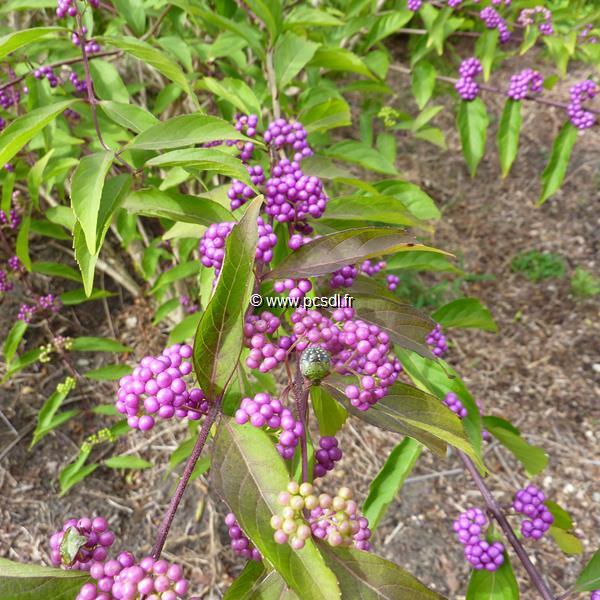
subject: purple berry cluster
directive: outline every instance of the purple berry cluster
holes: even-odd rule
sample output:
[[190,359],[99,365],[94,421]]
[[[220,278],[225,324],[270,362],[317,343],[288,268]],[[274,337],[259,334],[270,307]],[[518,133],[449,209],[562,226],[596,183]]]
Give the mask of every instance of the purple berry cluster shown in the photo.
[[[233,178],[231,186],[228,191],[228,197],[230,200],[231,210],[235,210],[257,195],[256,193],[252,188],[241,181]],[[258,186],[264,183],[265,177],[262,167],[258,165],[254,166],[246,165],[247,169],[249,173],[251,181],[254,186]]]
[[421,7],[423,2],[423,0],[407,0],[407,8],[412,11],[414,12],[418,11]]
[[[0,90],[0,106],[7,111],[10,107],[19,103],[21,99],[21,93],[17,88],[16,84],[12,84]],[[0,117],[0,132],[6,125],[6,121]],[[8,71],[11,78],[15,78],[17,76],[10,66]],[[28,87],[22,84],[21,89],[24,94],[28,94]]]
[[444,356],[448,350],[447,340],[441,329],[441,324],[436,324],[435,328],[430,332],[426,339],[427,344],[431,347],[432,354],[438,358]]
[[459,69],[460,79],[456,82],[455,87],[462,99],[466,101],[473,101],[479,94],[480,89],[475,79],[475,77],[484,71],[480,62],[477,58],[472,57],[462,61]]
[[521,532],[525,538],[540,540],[549,529],[550,525],[554,522],[554,518],[544,503],[545,495],[540,489],[533,485],[530,485],[516,492],[512,505],[515,511],[528,517],[521,522]]
[[[552,35],[554,32],[552,21],[552,14],[550,10],[542,5],[539,5],[532,8],[523,9],[520,13],[518,19],[518,23],[524,27],[532,25],[538,20],[538,30],[543,35]],[[540,18],[537,20],[538,14]]]
[[184,308],[186,314],[193,314],[199,311],[199,304],[193,301],[189,296],[185,295],[181,295],[179,299],[180,303]]
[[274,291],[279,294],[287,292],[288,297],[299,299],[304,297],[308,292],[312,290],[312,284],[310,280],[304,279],[295,280],[288,277],[287,279],[274,282]]
[[362,264],[360,268],[360,272],[366,275],[371,277],[377,274],[381,270],[386,268],[387,264],[385,261],[379,261],[375,263],[370,260],[365,260]]
[[446,394],[443,402],[449,409],[461,419],[464,419],[468,414],[466,409],[456,394],[452,392]]
[[17,317],[17,319],[23,321],[28,324],[31,323],[33,317],[37,310],[37,308],[35,305],[21,304]]
[[358,269],[353,265],[347,265],[337,270],[331,274],[330,283],[331,288],[347,288],[351,287],[358,274]]
[[447,3],[450,8],[458,8],[462,4],[462,0],[448,0],[448,2]]
[[501,43],[505,43],[509,41],[511,33],[507,26],[505,21],[497,11],[493,7],[489,6],[483,9],[480,13],[480,17],[484,22],[487,29],[498,29],[499,33],[499,39]]
[[[21,217],[18,212],[16,208],[10,208],[8,215],[2,210],[0,210],[0,225],[4,225],[8,226],[10,230],[15,231],[19,226],[21,222]],[[13,194],[13,200],[16,198],[15,194]]]
[[319,218],[325,211],[328,199],[324,191],[320,178],[305,175],[296,161],[291,162],[287,159],[282,159],[272,169],[271,176],[266,183],[265,208],[266,213],[281,222],[305,221],[308,217]]
[[578,40],[579,44],[584,44],[588,43],[590,44],[594,44],[598,43],[598,38],[594,35],[592,33],[594,26],[592,23],[587,23],[582,29],[578,36]]
[[[78,12],[75,0],[58,0],[57,5],[56,14],[59,18],[63,18],[65,16],[69,16],[73,17],[77,15]],[[100,0],[87,0],[89,5],[94,8],[98,8],[100,4]]]
[[504,563],[504,545],[500,542],[494,542],[490,544],[483,538],[485,529],[488,523],[485,515],[479,508],[470,508],[459,516],[453,523],[453,527],[459,541],[464,547],[464,555],[468,562],[477,570],[485,569],[492,572],[497,570]]
[[62,305],[60,298],[52,294],[48,294],[39,297],[37,306],[40,311],[45,310],[51,311],[53,313],[59,312]]
[[269,393],[258,393],[252,398],[243,398],[239,408],[235,414],[235,419],[238,424],[242,425],[248,422],[255,427],[259,428],[266,427],[275,430],[281,429],[276,447],[280,455],[285,459],[292,459],[295,449],[304,431],[302,422],[296,420],[290,410],[282,405],[280,401],[271,397]]
[[598,92],[598,85],[591,80],[586,80],[575,85],[570,88],[570,102],[567,108],[567,112],[572,123],[578,129],[583,130],[592,127],[596,121],[595,115],[589,111],[584,110],[582,105],[585,100],[594,98]]
[[538,93],[542,91],[543,81],[542,75],[537,71],[528,68],[521,71],[511,77],[510,84],[507,94],[509,98],[517,101],[526,98],[529,93]]
[[[62,529],[54,533],[50,539],[50,551],[51,561],[53,565],[71,569],[85,571],[89,570],[93,561],[103,561],[107,558],[108,550],[113,544],[115,540],[115,535],[108,527],[108,523],[104,517],[83,517],[79,519],[68,519],[63,525]],[[60,550],[66,536],[80,536],[79,549],[74,557],[68,557]]]
[[598,590],[594,590],[591,595],[590,600],[600,600],[600,589]]
[[388,289],[391,291],[395,291],[397,288],[400,282],[400,278],[396,275],[392,274],[388,274],[386,277],[386,281]]
[[[101,48],[97,41],[93,40],[86,40],[85,46],[85,50],[87,54],[92,54],[100,52]],[[72,37],[72,43],[76,46],[81,46],[81,38],[78,32],[73,32]],[[87,33],[87,27],[83,26],[82,31],[84,38]]]
[[338,445],[338,439],[334,436],[324,436],[319,439],[318,448],[315,453],[315,463],[313,471],[314,478],[322,477],[328,472],[333,470],[336,462],[342,459],[342,452]]
[[90,569],[90,575],[97,583],[85,583],[80,590],[76,600],[140,600],[144,598],[148,600],[181,600],[189,590],[189,582],[184,578],[182,567],[175,563],[170,563],[165,560],[156,560],[149,556],[143,558],[138,564],[130,552],[122,552],[117,558],[103,562],[95,562]]
[[192,363],[188,360],[192,355],[192,348],[188,345],[176,344],[165,349],[160,356],[145,356],[132,373],[121,378],[117,394],[116,407],[121,414],[127,415],[127,421],[130,427],[144,431],[152,429],[155,424],[155,417],[169,419],[173,417],[197,420],[208,411],[208,403],[201,389],[194,387],[188,390],[189,384],[184,378],[192,373]]
[[42,66],[34,71],[34,77],[39,80],[47,79],[49,84],[51,88],[55,88],[59,85],[60,81],[58,77],[54,73],[52,68],[48,66]]
[[228,513],[225,518],[225,523],[228,528],[228,533],[231,540],[231,545],[233,550],[236,554],[249,560],[253,560],[258,562],[262,560],[262,556],[259,550],[253,546],[249,539],[244,533],[238,523],[234,513]]
[[[251,138],[255,137],[258,123],[258,116],[252,114],[250,115],[236,114],[235,128],[242,133]],[[246,142],[240,141],[234,142],[227,142],[227,145],[236,145],[240,152],[240,159],[244,162],[249,161],[252,157],[255,145],[251,142]]]
[[280,325],[280,319],[268,312],[264,312],[260,315],[251,315],[246,318],[244,325],[244,342],[246,347],[250,348],[250,353],[246,360],[246,364],[249,368],[256,369],[264,373],[273,369],[284,361],[288,350],[292,343],[289,337],[283,337],[278,341],[271,340],[268,336],[272,336],[276,332]]
[[[4,270],[0,269],[0,293],[5,293],[10,291],[14,288],[14,284],[8,277],[8,273]],[[20,320],[24,320],[20,316]]]
[[278,149],[290,148],[294,153],[294,161],[300,161],[304,158],[312,155],[313,152],[308,144],[306,129],[297,121],[288,121],[282,118],[278,118],[274,122],[270,123],[263,137],[265,142],[273,148]]

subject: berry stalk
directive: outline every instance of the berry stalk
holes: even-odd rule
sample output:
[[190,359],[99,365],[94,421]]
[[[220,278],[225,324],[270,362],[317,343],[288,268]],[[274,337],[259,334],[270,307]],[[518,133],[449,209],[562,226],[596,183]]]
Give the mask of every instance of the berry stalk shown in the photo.
[[473,479],[480,492],[489,511],[497,521],[524,567],[533,583],[540,593],[543,600],[556,600],[540,573],[530,560],[525,549],[517,537],[497,502],[496,502],[477,469],[470,459],[466,455],[459,451],[458,454],[466,469]]
[[308,396],[310,388],[304,386],[304,377],[301,371],[300,364],[300,360],[298,357],[296,365],[296,375],[293,384],[293,388],[299,420],[302,422],[303,428],[302,434],[300,440],[302,475],[302,482],[307,482],[309,474],[308,469],[307,430],[308,426]]

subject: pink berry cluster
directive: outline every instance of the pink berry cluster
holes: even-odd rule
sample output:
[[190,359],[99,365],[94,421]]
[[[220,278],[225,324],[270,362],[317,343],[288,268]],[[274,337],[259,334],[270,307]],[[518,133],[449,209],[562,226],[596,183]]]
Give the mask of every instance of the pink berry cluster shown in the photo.
[[594,98],[598,92],[598,85],[591,80],[586,80],[575,85],[570,88],[570,102],[567,108],[567,112],[572,123],[578,129],[583,130],[592,127],[596,121],[595,115],[589,111],[584,110],[582,105],[585,100]]
[[418,11],[421,7],[423,2],[423,0],[407,0],[407,8],[412,11],[414,12]]
[[[65,16],[69,16],[73,17],[77,15],[77,8],[75,0],[58,0],[57,5],[56,14],[59,18],[63,18]],[[87,0],[88,4],[94,8],[98,8],[100,4],[100,0]]]
[[270,123],[263,137],[265,142],[273,148],[277,149],[290,148],[294,153],[294,161],[300,161],[306,157],[311,156],[313,152],[308,144],[307,137],[307,133],[304,127],[297,121],[292,120],[288,121],[282,118],[278,118],[274,122]]
[[[87,87],[86,80],[80,80],[76,72],[72,71],[69,76],[69,79],[75,89],[76,92],[81,93],[85,92]],[[66,109],[69,110],[71,109]]]
[[199,304],[193,301],[189,296],[185,295],[181,295],[179,299],[181,306],[183,306],[186,314],[193,314],[199,311]]
[[515,511],[528,517],[521,522],[521,532],[524,537],[536,540],[540,540],[549,529],[554,520],[553,516],[544,503],[545,495],[540,489],[533,485],[527,487],[517,491],[514,498],[512,505]]
[[470,508],[459,516],[453,523],[453,527],[459,541],[464,547],[464,555],[468,562],[477,570],[485,569],[491,572],[495,571],[504,563],[504,553],[505,549],[502,543],[497,541],[490,544],[484,538],[484,530],[488,523],[486,516],[479,508]]
[[510,84],[507,94],[509,98],[517,101],[526,98],[529,93],[538,93],[542,91],[543,82],[543,78],[539,72],[528,68],[521,71],[511,77]]
[[466,101],[473,101],[479,94],[480,89],[475,79],[475,77],[483,72],[482,66],[479,60],[475,56],[462,61],[459,69],[460,79],[456,82],[455,87],[462,99]]
[[[234,222],[224,222],[222,223],[213,223],[206,231],[200,241],[199,250],[201,257],[201,261],[204,266],[215,269],[215,280],[219,273],[222,265],[225,254],[225,246],[227,237],[233,228]],[[273,256],[273,249],[277,242],[277,238],[273,231],[272,227],[261,218],[263,217],[257,217],[258,237],[258,242],[256,250],[256,259],[262,263],[266,263],[270,262]]]
[[[256,192],[251,187],[239,180],[233,178],[231,186],[228,191],[228,197],[230,201],[231,210],[235,210],[256,196]],[[258,186],[264,183],[265,177],[262,167],[259,165],[254,166],[246,165],[251,181],[254,186]]]
[[[100,52],[101,48],[97,41],[93,40],[86,40],[85,46],[85,50],[87,54],[92,54]],[[81,38],[78,32],[73,32],[71,37],[72,41],[75,46],[81,46]],[[83,35],[87,34],[87,27],[83,26],[81,32],[82,30]]]
[[532,8],[523,9],[520,13],[518,19],[518,23],[524,27],[532,25],[538,20],[538,30],[543,35],[550,35],[554,33],[554,30],[552,22],[552,14],[550,10],[542,5],[539,5]]
[[5,225],[9,227],[12,231],[16,230],[19,226],[21,222],[21,217],[15,208],[9,209],[8,215],[2,210],[0,210],[0,226]]
[[[62,529],[54,533],[50,539],[50,553],[52,565],[61,566],[67,569],[86,571],[90,569],[92,562],[105,560],[108,554],[108,550],[113,544],[115,540],[115,534],[111,531],[105,518],[101,517],[83,517],[79,519],[68,519],[63,525]],[[65,536],[79,536],[83,539],[78,541],[79,549],[74,557],[68,557],[61,550]]]
[[48,311],[53,314],[55,314],[59,312],[62,305],[60,298],[52,294],[48,294],[39,297],[35,305],[22,304],[16,319],[29,323],[32,321],[34,315],[40,312]]
[[285,459],[292,459],[295,449],[304,431],[302,422],[295,419],[290,410],[282,405],[278,399],[272,398],[269,393],[257,393],[253,398],[243,398],[239,408],[235,414],[236,423],[242,425],[249,422],[255,427],[260,428],[267,427],[273,430],[280,430],[278,441],[276,448],[281,456]]
[[251,349],[246,361],[248,368],[257,369],[264,373],[271,370],[284,361],[288,350],[292,344],[291,338],[284,336],[277,341],[269,339],[278,329],[281,323],[279,318],[268,312],[264,312],[260,315],[251,315],[246,318],[244,325],[244,345]]
[[447,340],[445,335],[443,333],[440,324],[436,324],[435,328],[430,332],[426,339],[427,344],[431,347],[432,354],[437,358],[444,356],[448,350]]
[[342,459],[342,452],[338,445],[338,439],[334,436],[324,436],[319,439],[318,449],[315,452],[315,462],[313,472],[314,479],[315,478],[323,477],[327,472],[333,470],[336,462]]
[[[368,551],[370,547],[369,540],[371,536],[367,519],[360,514],[357,503],[352,498],[352,491],[346,487],[340,488],[334,498],[328,494],[316,495],[314,486],[307,482],[300,484],[293,481],[279,494],[278,501],[283,508],[281,515],[274,515],[271,519],[271,526],[275,531],[274,538],[277,543],[282,544],[288,543],[296,550],[303,548],[307,540],[312,537],[324,540],[332,546],[353,546],[358,549]],[[304,515],[305,510],[309,513],[308,522]]]
[[498,29],[499,33],[499,39],[501,43],[507,43],[511,36],[511,33],[507,26],[505,21],[499,13],[493,7],[489,6],[483,9],[480,13],[480,17],[484,22],[487,29]]
[[353,265],[347,265],[333,272],[331,275],[329,283],[332,288],[346,288],[351,287],[358,274],[358,269]]
[[366,275],[371,277],[375,275],[382,270],[386,268],[387,264],[385,261],[379,261],[376,263],[370,260],[365,260],[360,267],[360,272]]
[[182,419],[199,420],[203,414],[207,414],[209,406],[202,390],[196,387],[189,389],[190,385],[185,378],[192,373],[192,363],[188,360],[192,355],[192,348],[188,345],[175,344],[165,349],[160,356],[145,356],[132,373],[121,378],[117,394],[116,407],[119,413],[127,415],[128,426],[146,432],[155,426],[155,418],[168,419],[175,417]]
[[448,4],[449,7],[454,8],[458,8],[462,4],[462,0],[448,0],[447,4]]
[[400,278],[396,275],[392,274],[388,274],[386,277],[386,281],[388,289],[391,291],[395,291],[397,288],[400,282]]
[[228,533],[231,540],[231,545],[234,552],[238,555],[250,560],[256,561],[258,562],[262,560],[262,556],[259,550],[252,544],[239,525],[235,516],[234,513],[228,513],[225,518],[225,523],[228,528]]
[[137,564],[134,556],[128,552],[123,552],[115,559],[93,563],[90,569],[90,575],[97,583],[87,583],[82,586],[75,600],[182,600],[189,590],[189,582],[184,578],[182,567],[175,563],[170,563],[165,560],[156,560],[149,556],[145,557]]
[[592,33],[595,26],[591,23],[587,23],[582,29],[578,36],[578,43],[583,44],[589,43],[590,44],[594,44],[598,43],[598,38]]

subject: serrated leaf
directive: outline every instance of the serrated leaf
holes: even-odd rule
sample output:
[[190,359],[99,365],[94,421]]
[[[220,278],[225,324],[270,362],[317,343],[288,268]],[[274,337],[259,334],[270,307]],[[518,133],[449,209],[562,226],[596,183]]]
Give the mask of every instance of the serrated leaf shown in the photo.
[[474,328],[481,329],[485,331],[497,332],[498,328],[494,320],[490,311],[476,298],[460,298],[438,308],[431,316],[436,322],[445,327],[468,328]]
[[427,27],[429,33],[426,44],[426,47],[434,47],[439,55],[442,55],[444,42],[447,35],[447,23],[452,14],[452,8],[448,7],[443,7],[438,13],[430,27]]
[[519,588],[513,571],[507,556],[505,552],[505,559],[503,564],[494,572],[487,571],[486,569],[476,570],[472,570],[467,591],[466,600],[519,600]]
[[493,63],[496,56],[499,36],[499,31],[496,27],[495,29],[486,29],[481,35],[477,41],[476,48],[476,55],[479,59],[483,68],[484,81],[488,81]]
[[283,90],[305,66],[313,57],[319,45],[305,38],[296,35],[288,31],[284,35],[279,38],[275,48],[273,57],[276,80],[279,89]]
[[97,256],[93,254],[89,251],[83,231],[79,222],[77,222],[73,231],[73,246],[75,259],[80,269],[84,292],[86,296],[91,297],[93,289],[94,272],[97,260]]
[[578,135],[578,129],[569,121],[563,126],[553,144],[549,161],[542,174],[541,178],[542,190],[539,198],[537,204],[541,205],[559,189],[564,179],[567,169],[572,151]]
[[72,351],[89,351],[112,352],[131,352],[132,349],[116,341],[109,338],[93,337],[81,336],[72,339]]
[[401,253],[387,260],[387,270],[393,270],[398,269],[420,271],[447,272],[460,274],[462,271],[450,262],[446,256],[428,252]]
[[104,461],[104,465],[110,468],[117,469],[130,469],[137,470],[150,468],[152,467],[152,463],[139,457],[131,455],[121,455],[115,456],[109,458]]
[[553,526],[557,527],[566,531],[573,529],[573,522],[569,513],[564,509],[557,503],[547,499],[544,503],[553,516],[554,520]]
[[503,178],[507,176],[517,155],[518,151],[520,131],[522,122],[521,111],[522,102],[513,100],[509,98],[506,102],[503,110],[499,125],[497,137],[498,151],[502,174]]
[[412,470],[423,449],[422,445],[410,438],[406,438],[391,451],[382,467],[370,484],[369,493],[362,507],[362,513],[368,519],[370,529],[374,532],[390,504],[394,501],[406,479]]
[[62,304],[66,306],[71,306],[80,304],[89,300],[96,300],[110,297],[116,295],[112,292],[98,289],[92,289],[90,294],[88,296],[83,288],[79,288],[71,291],[62,293],[60,296]]
[[487,135],[487,128],[489,124],[489,119],[485,105],[479,97],[471,101],[461,101],[457,115],[457,124],[461,141],[462,149],[465,160],[469,168],[471,176],[474,177],[478,166],[484,154]]
[[8,366],[10,364],[27,329],[29,325],[24,321],[20,320],[16,320],[10,330],[3,344],[3,355]]
[[420,61],[413,70],[412,75],[412,90],[419,110],[422,110],[432,96],[435,87],[436,77],[436,70],[428,61]]
[[276,40],[280,32],[282,24],[282,6],[280,0],[245,0],[246,4],[253,15],[254,15],[263,22],[269,34],[272,42]]
[[292,589],[303,598],[314,600],[329,600],[339,597],[340,592],[334,574],[327,568],[314,543],[309,539],[302,550],[294,551],[289,544],[280,545],[275,542],[270,522],[271,516],[280,512],[278,497],[289,481],[288,473],[270,438],[264,431],[251,427],[236,425],[229,417],[223,417],[216,436],[212,467],[212,482],[218,494],[225,500],[236,517],[242,529],[266,559],[278,572]]
[[335,436],[345,423],[348,415],[346,410],[321,386],[312,386],[310,392],[312,406],[318,423],[320,436]]
[[365,42],[367,49],[383,39],[391,35],[401,28],[413,18],[414,12],[407,9],[400,9],[382,15],[378,17],[366,37]]

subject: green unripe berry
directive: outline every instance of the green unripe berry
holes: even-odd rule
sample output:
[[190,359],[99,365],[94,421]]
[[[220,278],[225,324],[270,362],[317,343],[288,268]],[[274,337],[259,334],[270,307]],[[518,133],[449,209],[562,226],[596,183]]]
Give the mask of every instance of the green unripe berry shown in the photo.
[[305,540],[312,536],[310,535],[312,534],[311,529],[308,525],[304,524],[303,524],[298,527],[298,528],[296,532],[296,537],[302,540]]
[[307,496],[304,501],[305,507],[306,509],[311,510],[315,509],[319,504],[318,498],[313,494]]
[[285,533],[289,535],[295,532],[297,528],[297,523],[292,519],[285,519],[281,527],[281,528],[284,532]]
[[340,496],[337,496],[333,498],[332,506],[335,511],[344,511],[346,507],[346,500]]
[[301,497],[303,496],[296,495],[298,496],[293,496],[290,501],[290,507],[297,511],[301,511],[304,508],[305,504],[304,498]]
[[299,490],[299,485],[298,483],[294,481],[290,481],[287,486],[287,491],[291,494],[296,495],[294,494],[298,494]]
[[313,493],[313,485],[307,482],[305,482],[300,485],[299,490],[300,495],[305,497],[308,496]]
[[341,487],[338,491],[338,496],[342,497],[344,499],[348,500],[353,497],[352,496],[353,494],[351,490],[347,487]]
[[300,370],[305,377],[317,385],[325,376],[329,374],[331,366],[331,357],[329,352],[319,347],[307,347],[302,353],[300,359]]
[[342,544],[343,540],[342,536],[337,532],[332,532],[327,538],[328,543],[332,546],[338,546]]
[[282,526],[283,520],[281,516],[277,515],[273,515],[271,518],[270,523],[272,528],[277,530],[278,529]]
[[296,515],[296,511],[292,508],[289,506],[287,506],[283,509],[282,514],[283,518],[288,519],[293,519]]

